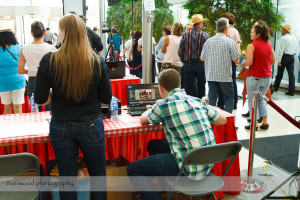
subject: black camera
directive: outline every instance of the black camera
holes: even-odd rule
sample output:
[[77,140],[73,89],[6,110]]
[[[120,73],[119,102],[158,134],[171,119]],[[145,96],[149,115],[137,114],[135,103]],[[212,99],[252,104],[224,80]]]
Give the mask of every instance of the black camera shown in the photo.
[[108,28],[102,29],[102,33],[108,33],[109,32],[110,33],[111,32],[111,28],[109,26]]

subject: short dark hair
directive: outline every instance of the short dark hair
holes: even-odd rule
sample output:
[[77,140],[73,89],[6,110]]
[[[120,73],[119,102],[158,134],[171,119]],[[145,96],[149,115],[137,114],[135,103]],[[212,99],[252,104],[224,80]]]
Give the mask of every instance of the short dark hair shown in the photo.
[[176,88],[180,88],[181,86],[181,77],[179,72],[173,69],[166,69],[162,71],[157,75],[158,80],[158,84],[168,91],[170,92],[171,91]]
[[256,34],[260,34],[260,38],[261,38],[266,41],[269,41],[270,37],[270,34],[268,26],[263,24],[258,24],[260,25],[256,25],[252,28],[254,29]]
[[93,27],[93,31],[98,31],[98,29],[95,25],[95,27]]
[[17,41],[14,33],[10,32],[1,32],[0,35],[0,45],[3,49],[4,52],[6,48],[6,46],[15,45],[17,44]]
[[39,38],[43,37],[44,33],[45,33],[45,29],[44,25],[40,22],[38,21],[36,21],[32,23],[31,26],[31,32],[34,38]]
[[118,32],[116,27],[113,27],[112,29],[112,33],[117,33]]
[[50,30],[47,26],[46,30]]
[[163,31],[167,34],[165,35],[170,35],[171,33],[171,31],[165,28],[163,28]]

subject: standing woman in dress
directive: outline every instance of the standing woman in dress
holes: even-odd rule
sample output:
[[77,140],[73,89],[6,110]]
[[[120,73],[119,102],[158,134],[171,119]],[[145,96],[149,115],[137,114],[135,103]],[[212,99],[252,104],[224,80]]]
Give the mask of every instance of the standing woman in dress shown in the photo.
[[25,76],[18,74],[18,62],[21,49],[21,45],[18,44],[15,35],[11,29],[0,30],[0,95],[2,104],[4,104],[4,114],[12,114],[12,106],[15,113],[22,113],[22,104],[24,103],[25,81]]
[[[56,52],[47,54],[42,58],[37,74],[34,92],[34,96],[36,104],[45,104],[52,100],[51,107],[52,116],[50,124],[50,130],[49,137],[54,150],[60,176],[77,176],[78,168],[78,153],[80,148],[83,154],[90,176],[100,176],[105,177],[106,173],[105,168],[105,136],[103,122],[100,116],[101,110],[100,102],[107,104],[111,101],[112,93],[108,70],[104,61],[94,52],[89,43],[85,25],[81,18],[76,15],[70,14],[60,19],[59,24],[59,39],[62,44],[61,48]],[[91,178],[91,191],[99,190],[105,191],[106,187],[106,182],[104,178],[101,183],[96,183]],[[64,192],[60,191],[60,199],[65,200],[76,200],[77,196],[76,191],[68,192]],[[91,200],[106,200],[106,192],[95,192],[91,192]],[[48,93],[52,87],[52,95]]]

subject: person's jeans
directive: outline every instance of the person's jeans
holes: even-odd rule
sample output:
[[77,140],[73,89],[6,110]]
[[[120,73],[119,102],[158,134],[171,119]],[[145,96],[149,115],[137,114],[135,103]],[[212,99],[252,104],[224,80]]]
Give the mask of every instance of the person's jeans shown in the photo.
[[[79,147],[83,154],[88,170],[90,176],[101,176],[102,178],[100,183],[95,181],[94,179],[91,179],[91,200],[105,200],[107,196],[106,192],[96,192],[95,190],[105,191],[106,187],[106,183],[105,178],[106,174],[105,165],[105,135],[103,122],[101,117],[91,122],[83,123],[64,123],[57,120],[52,117],[50,124],[50,134],[49,132],[50,141],[53,147],[55,154],[60,176],[77,176],[78,170],[78,159]],[[64,192],[60,191],[60,199],[65,200],[77,200],[77,195],[76,191],[70,192]]]
[[274,89],[277,90],[279,89],[280,83],[282,79],[284,73],[284,69],[286,68],[288,73],[289,79],[289,87],[288,89],[290,93],[294,93],[295,91],[295,84],[294,67],[294,55],[283,54],[281,61],[281,66],[278,66],[278,69],[276,77],[274,84]]
[[[154,155],[141,159],[129,164],[127,170],[128,175],[131,182],[144,200],[161,200],[160,195],[156,192],[157,190],[152,181],[146,176],[176,176],[179,172],[179,168],[176,161],[174,157],[171,153],[163,153]],[[164,184],[161,181],[160,184]]]
[[[235,62],[232,62],[232,80],[233,84],[234,100],[234,104],[233,104],[235,108],[237,107],[238,99],[238,94],[236,80],[236,66]],[[217,106],[220,108],[224,108],[225,102],[224,96],[222,94],[221,90],[218,90],[218,99]]]
[[225,104],[224,110],[230,113],[232,113],[233,107],[233,89],[232,82],[220,82],[208,81],[209,91],[208,95],[209,99],[209,104],[213,106],[216,106],[217,99],[219,90],[221,91],[223,96],[224,96]]
[[[29,77],[28,84],[28,93],[29,99],[30,99],[34,91],[35,84],[36,80],[36,77]],[[48,103],[50,104],[45,105],[45,111],[51,111],[51,103]],[[39,112],[43,111],[42,110],[42,106],[38,106]]]
[[[267,77],[261,78],[254,77],[250,76],[252,77],[247,77],[246,83],[247,87],[248,105],[250,116],[252,116],[252,108],[253,96],[253,92],[258,91],[256,92],[261,92],[262,95],[265,95],[270,86],[271,82],[271,77]],[[257,116],[256,118],[268,116],[268,112],[267,110],[266,103],[259,94],[258,101],[258,111]]]
[[167,140],[165,139],[153,139],[149,141],[147,145],[147,152],[148,152],[150,156],[163,153],[171,153],[169,145]]
[[[182,70],[183,78],[183,82],[182,80],[183,86],[183,87],[188,95],[195,96],[199,98],[203,98],[201,97],[205,96],[205,88],[206,80],[205,75],[204,62],[200,61],[202,62],[188,63],[184,63],[184,66]],[[196,96],[193,91],[194,89],[194,78],[198,79],[197,80],[198,86],[198,95]]]

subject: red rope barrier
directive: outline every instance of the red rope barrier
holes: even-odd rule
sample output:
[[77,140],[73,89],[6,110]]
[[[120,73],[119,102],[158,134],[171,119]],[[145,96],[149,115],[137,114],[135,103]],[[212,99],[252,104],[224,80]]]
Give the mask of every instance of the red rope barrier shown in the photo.
[[[125,64],[126,67],[131,70],[136,70],[142,67],[142,62],[140,65],[135,68],[134,69]],[[123,61],[123,60],[117,51],[117,54],[120,60]]]
[[284,117],[290,122],[298,128],[300,129],[300,124],[294,119],[290,116],[277,105],[271,100],[265,96],[262,95],[263,99],[272,107]]

